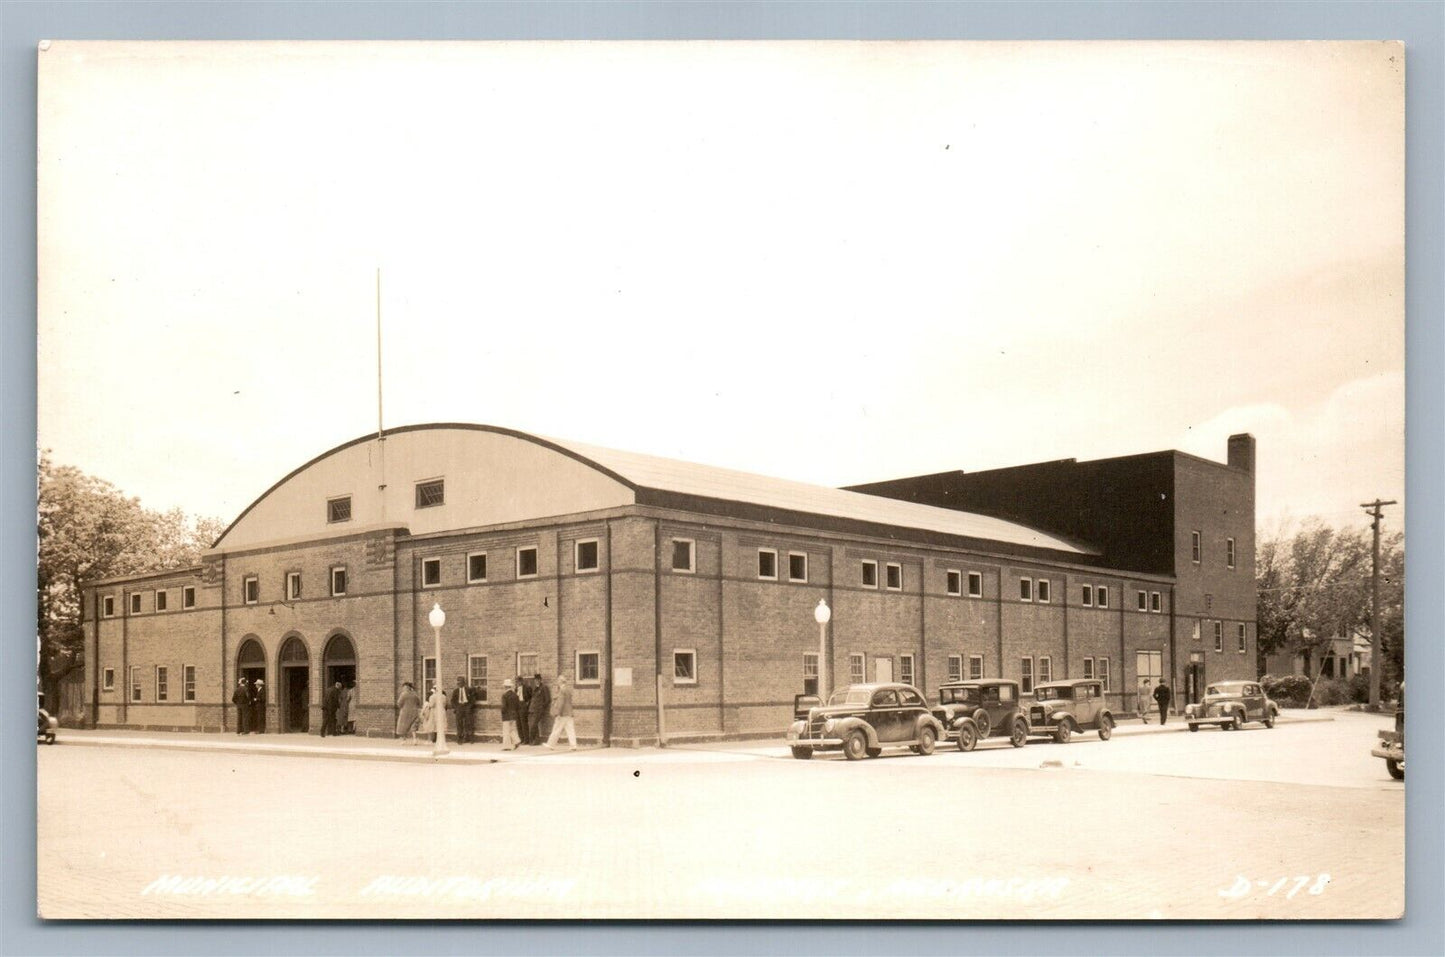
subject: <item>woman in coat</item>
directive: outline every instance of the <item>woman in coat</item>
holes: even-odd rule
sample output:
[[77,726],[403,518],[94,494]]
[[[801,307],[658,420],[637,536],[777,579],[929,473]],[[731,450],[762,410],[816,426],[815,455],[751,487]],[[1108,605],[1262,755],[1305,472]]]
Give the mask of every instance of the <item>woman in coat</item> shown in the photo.
[[406,681],[403,686],[403,690],[397,702],[398,712],[396,727],[396,737],[408,737],[410,744],[416,744],[416,734],[422,703],[412,683]]

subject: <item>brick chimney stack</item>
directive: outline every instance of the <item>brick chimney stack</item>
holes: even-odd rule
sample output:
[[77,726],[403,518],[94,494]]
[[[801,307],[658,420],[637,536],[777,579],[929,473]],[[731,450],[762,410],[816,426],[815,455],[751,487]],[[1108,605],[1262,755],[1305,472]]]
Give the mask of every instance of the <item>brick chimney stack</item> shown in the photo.
[[1241,433],[1229,436],[1228,443],[1227,464],[1231,467],[1240,469],[1251,474],[1255,472],[1256,448],[1256,440],[1250,433]]

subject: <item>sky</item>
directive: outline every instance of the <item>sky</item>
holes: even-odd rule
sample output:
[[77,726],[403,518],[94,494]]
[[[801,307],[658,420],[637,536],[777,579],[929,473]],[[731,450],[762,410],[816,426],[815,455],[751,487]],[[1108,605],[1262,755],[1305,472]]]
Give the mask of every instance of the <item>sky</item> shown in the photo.
[[1257,514],[1263,530],[1316,516],[1334,524],[1365,523],[1359,502],[1404,498],[1404,48],[1390,43],[692,43],[54,44],[40,53],[38,430],[41,447],[155,507],[231,519],[292,468],[377,427],[377,312],[380,305],[385,426],[461,420],[827,485],[1074,457],[1080,460],[1174,448],[1222,462],[1228,434],[1247,430],[1258,438]]

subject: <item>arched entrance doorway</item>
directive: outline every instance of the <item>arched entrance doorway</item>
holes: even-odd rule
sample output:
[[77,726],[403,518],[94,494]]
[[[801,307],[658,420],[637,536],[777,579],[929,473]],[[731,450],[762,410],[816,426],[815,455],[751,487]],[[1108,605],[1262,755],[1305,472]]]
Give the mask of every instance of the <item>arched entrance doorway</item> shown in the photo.
[[292,635],[283,643],[279,657],[279,704],[281,729],[286,732],[309,732],[309,655],[303,641],[297,636]]
[[261,706],[252,710],[250,717],[252,724],[251,731],[255,733],[264,733],[266,725],[266,701],[270,698],[265,686],[266,670],[265,653],[260,641],[253,636],[249,636],[242,642],[237,655],[237,676],[246,680],[248,686],[255,687],[258,680],[262,682]]
[[337,633],[328,640],[323,656],[325,687],[332,687],[338,680],[346,687],[353,686],[357,676],[357,664],[354,646],[349,637],[342,633]]

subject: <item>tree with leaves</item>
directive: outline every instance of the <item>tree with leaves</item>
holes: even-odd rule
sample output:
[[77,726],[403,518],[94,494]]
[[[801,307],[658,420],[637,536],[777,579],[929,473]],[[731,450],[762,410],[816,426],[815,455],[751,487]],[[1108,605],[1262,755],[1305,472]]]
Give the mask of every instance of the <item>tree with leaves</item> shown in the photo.
[[179,508],[162,513],[148,510],[110,484],[70,466],[54,464],[44,449],[39,458],[37,498],[38,562],[37,600],[38,678],[48,700],[54,700],[60,680],[83,664],[81,585],[87,581],[197,564],[202,550],[209,548],[225,527],[217,518],[190,519]]

